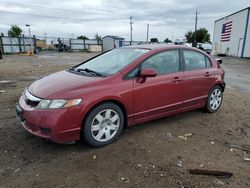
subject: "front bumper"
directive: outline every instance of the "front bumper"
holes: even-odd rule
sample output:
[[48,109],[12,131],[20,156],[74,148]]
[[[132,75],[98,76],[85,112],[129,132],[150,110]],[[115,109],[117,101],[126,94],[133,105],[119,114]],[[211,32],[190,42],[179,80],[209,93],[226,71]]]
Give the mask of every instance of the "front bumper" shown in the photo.
[[63,109],[52,109],[42,110],[32,107],[26,103],[22,95],[19,100],[19,104],[17,104],[16,109],[17,114],[19,117],[22,125],[28,132],[41,138],[47,139],[59,143],[65,143],[80,140],[81,126],[82,117],[81,113],[81,106],[72,107]]

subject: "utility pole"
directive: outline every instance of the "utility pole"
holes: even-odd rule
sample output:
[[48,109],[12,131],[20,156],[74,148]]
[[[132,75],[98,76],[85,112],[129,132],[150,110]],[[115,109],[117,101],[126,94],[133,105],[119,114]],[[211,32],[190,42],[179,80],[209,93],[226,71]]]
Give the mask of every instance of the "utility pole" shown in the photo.
[[47,33],[45,31],[44,36],[45,44],[47,44]]
[[47,32],[45,32],[44,35],[45,45],[46,51],[48,51],[47,44]]
[[197,28],[198,14],[200,13],[196,10],[195,24],[194,38],[193,47],[196,47],[197,46],[197,42],[196,35]]
[[133,27],[132,26],[134,22],[132,21],[133,17],[131,15],[130,17],[130,45],[132,45],[132,33]]
[[149,32],[149,24],[147,24],[147,35],[146,42],[148,42]]

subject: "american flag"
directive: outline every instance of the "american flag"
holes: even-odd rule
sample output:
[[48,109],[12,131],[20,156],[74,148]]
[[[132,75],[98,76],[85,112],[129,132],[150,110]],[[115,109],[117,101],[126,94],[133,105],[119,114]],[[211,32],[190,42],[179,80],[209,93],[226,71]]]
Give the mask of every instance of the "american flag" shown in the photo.
[[226,23],[224,23],[222,27],[221,38],[221,42],[225,42],[230,41],[231,34],[232,28],[232,21]]

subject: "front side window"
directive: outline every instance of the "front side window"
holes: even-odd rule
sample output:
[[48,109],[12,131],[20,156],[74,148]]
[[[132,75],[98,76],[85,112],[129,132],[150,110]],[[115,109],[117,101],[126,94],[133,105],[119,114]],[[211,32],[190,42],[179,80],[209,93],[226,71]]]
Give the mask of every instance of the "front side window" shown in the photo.
[[189,71],[190,70],[195,70],[202,69],[206,68],[206,63],[205,56],[202,54],[198,52],[190,50],[184,50],[183,52],[185,64],[185,70]]
[[122,48],[120,49],[115,49],[94,58],[76,67],[74,67],[78,70],[88,70],[94,71],[102,75],[106,76],[111,75],[116,73],[131,63],[136,59],[142,55],[149,51],[150,50],[142,49],[128,49]]
[[142,63],[141,68],[142,69],[148,68],[152,68],[156,69],[157,73],[157,75],[160,75],[165,74],[178,72],[180,68],[179,59],[179,51],[177,50],[170,50],[172,51],[168,51],[157,54],[148,59],[144,62]]

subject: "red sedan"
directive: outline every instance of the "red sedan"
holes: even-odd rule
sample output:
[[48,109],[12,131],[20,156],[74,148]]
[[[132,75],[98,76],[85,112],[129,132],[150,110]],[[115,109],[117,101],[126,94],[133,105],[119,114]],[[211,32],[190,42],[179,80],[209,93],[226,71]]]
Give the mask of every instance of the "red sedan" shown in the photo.
[[215,112],[220,108],[223,98],[223,92],[225,87],[224,78],[224,70],[220,67],[220,63],[207,54],[197,49],[183,46],[142,45],[121,48],[112,50],[97,56],[67,70],[55,73],[38,80],[31,84],[23,93],[16,108],[17,113],[21,120],[23,127],[31,133],[40,137],[60,143],[65,143],[80,140],[82,136],[90,145],[97,147],[106,145],[114,141],[120,134],[124,127],[142,123],[151,120],[182,112],[200,108],[204,108],[209,112]]

